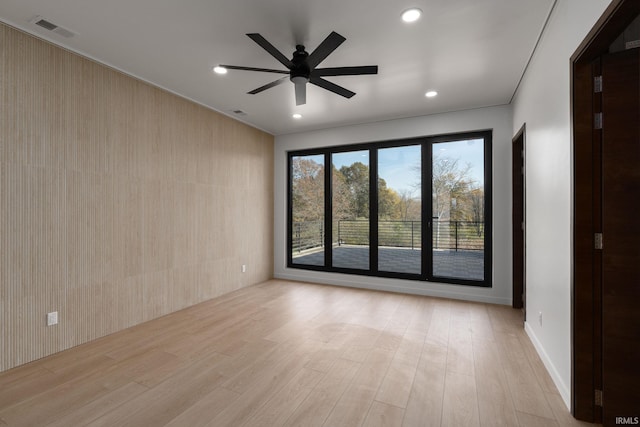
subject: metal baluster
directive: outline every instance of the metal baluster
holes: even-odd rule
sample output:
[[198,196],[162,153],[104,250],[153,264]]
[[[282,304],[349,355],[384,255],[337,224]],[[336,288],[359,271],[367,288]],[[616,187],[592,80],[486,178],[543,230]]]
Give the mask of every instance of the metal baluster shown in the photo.
[[455,227],[455,250],[457,253],[458,249],[458,221],[454,221]]
[[414,247],[414,221],[411,221],[411,248],[413,251]]

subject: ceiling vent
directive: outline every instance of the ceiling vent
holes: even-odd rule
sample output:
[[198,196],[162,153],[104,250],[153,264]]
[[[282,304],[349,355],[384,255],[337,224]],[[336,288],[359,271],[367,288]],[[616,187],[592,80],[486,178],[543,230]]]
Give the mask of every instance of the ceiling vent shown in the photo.
[[58,35],[62,36],[66,38],[70,38],[76,35],[74,32],[65,28],[59,26],[47,20],[40,16],[38,16],[33,19],[30,22]]

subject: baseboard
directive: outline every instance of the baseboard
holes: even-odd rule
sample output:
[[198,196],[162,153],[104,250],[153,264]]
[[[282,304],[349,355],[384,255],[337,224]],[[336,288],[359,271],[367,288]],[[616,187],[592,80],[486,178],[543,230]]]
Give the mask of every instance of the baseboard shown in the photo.
[[279,279],[340,286],[381,291],[394,292],[436,297],[503,305],[511,305],[511,299],[507,298],[497,297],[490,295],[481,295],[468,292],[469,288],[482,292],[490,290],[489,289],[439,283],[435,282],[418,282],[396,279],[368,278],[361,280],[357,280],[362,276],[349,276],[345,278],[345,275],[333,274],[331,278],[323,277],[312,274],[291,274],[286,272],[274,274],[274,278]]
[[544,349],[544,348],[535,334],[533,329],[528,322],[525,322],[525,330],[544,365],[551,377],[568,409],[571,410],[571,390],[562,380],[555,366],[551,361]]

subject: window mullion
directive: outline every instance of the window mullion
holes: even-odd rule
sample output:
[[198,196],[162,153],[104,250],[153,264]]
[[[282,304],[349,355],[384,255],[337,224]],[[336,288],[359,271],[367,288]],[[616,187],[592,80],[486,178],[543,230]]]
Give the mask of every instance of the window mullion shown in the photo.
[[378,163],[377,148],[373,147],[369,151],[370,176],[369,201],[369,205],[370,209],[369,216],[370,250],[370,271],[376,273],[378,272],[378,244],[379,242],[378,235]]
[[333,166],[330,150],[324,153],[325,169],[324,179],[325,183],[325,209],[324,220],[325,234],[324,238],[325,246],[325,267],[332,268],[333,264],[332,238],[333,234],[332,223],[333,220],[332,215],[332,176]]
[[422,182],[422,226],[422,278],[426,280],[431,280],[433,271],[432,261],[433,257],[432,227],[433,223],[432,202],[432,143],[427,141],[421,144],[422,160],[421,178]]

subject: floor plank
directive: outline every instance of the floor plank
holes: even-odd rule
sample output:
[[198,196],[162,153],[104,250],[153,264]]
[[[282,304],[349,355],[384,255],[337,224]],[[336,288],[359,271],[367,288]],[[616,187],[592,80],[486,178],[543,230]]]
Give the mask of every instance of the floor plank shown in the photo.
[[[208,425],[213,426],[240,426],[258,413],[274,394],[278,393],[295,377],[308,361],[310,357],[310,351],[305,342],[295,347],[291,347],[291,351],[286,351],[279,354],[274,353],[268,358],[256,365],[262,367],[258,370],[253,370],[254,366],[250,370],[244,371],[239,376],[244,379],[239,382],[234,381],[225,383],[224,388],[238,392],[240,396],[235,404],[230,405],[217,415]],[[266,365],[266,360],[271,361]],[[238,388],[238,383],[243,386]]]
[[445,381],[442,416],[442,426],[450,426],[454,427],[461,426],[480,426],[475,377],[447,371]]
[[519,427],[560,427],[558,423],[553,419],[546,418],[518,411],[517,415],[519,422]]
[[310,369],[304,368],[297,372],[295,377],[280,390],[271,397],[242,427],[281,426],[306,398],[324,375],[320,372]]
[[430,363],[426,357],[422,357],[417,367],[412,389],[409,398],[405,412],[405,416],[403,420],[403,427],[421,426],[428,427],[437,427],[441,425],[446,367],[444,363],[438,364]]
[[404,414],[404,410],[395,406],[375,401],[374,401],[371,407],[363,425],[365,427],[401,427]]
[[104,426],[116,426],[164,425],[196,403],[204,396],[219,386],[224,379],[215,369],[215,364],[223,357],[217,354],[213,355],[181,371],[177,372],[171,377],[158,385],[128,401],[115,411],[112,411],[86,425],[93,427]]
[[112,412],[125,403],[133,399],[148,390],[148,388],[136,383],[129,383],[121,387],[101,396],[87,404],[83,405],[78,408],[68,412],[67,414],[52,422],[46,424],[47,427],[64,427],[82,425],[98,418],[109,412]]
[[502,334],[498,333],[498,344],[500,360],[503,364],[510,392],[513,399],[515,409],[521,412],[530,414],[549,419],[554,419],[553,412],[547,401],[546,397],[533,368],[520,344],[519,338],[508,334]]
[[313,427],[322,426],[333,408],[344,392],[360,368],[361,364],[345,359],[339,359],[320,382],[297,408],[284,425],[291,427]]
[[453,372],[465,375],[474,376],[474,366],[472,346],[472,336],[471,331],[467,328],[451,328],[449,338],[447,352],[447,372]]
[[0,412],[0,417],[10,425],[18,427],[24,426],[26,427],[42,425],[51,420],[55,420],[63,416],[75,407],[87,405],[92,401],[110,392],[101,385],[96,383],[85,383],[69,382],[56,387],[10,407]]
[[475,364],[475,375],[478,392],[478,400],[480,424],[487,427],[509,427],[514,426],[518,423],[513,402],[504,370],[496,361],[501,360],[494,342],[476,338],[473,343],[473,357]]
[[202,427],[206,426],[221,412],[230,405],[237,401],[240,395],[234,392],[221,387],[218,387],[203,397],[194,404],[167,423],[165,427],[181,427],[185,426],[194,427]]
[[406,408],[412,386],[415,376],[416,366],[406,364],[401,361],[394,358],[377,393],[376,400],[380,402],[402,408]]
[[371,351],[355,377],[345,392],[335,406],[329,417],[323,425],[327,427],[348,427],[361,425],[365,418],[382,382],[394,355],[394,351],[388,349],[374,348]]

